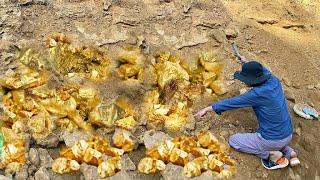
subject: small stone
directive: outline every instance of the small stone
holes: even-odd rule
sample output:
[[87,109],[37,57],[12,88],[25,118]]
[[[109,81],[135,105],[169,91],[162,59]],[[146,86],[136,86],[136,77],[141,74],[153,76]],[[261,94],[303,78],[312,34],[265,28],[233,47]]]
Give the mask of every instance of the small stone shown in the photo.
[[298,134],[296,135],[301,136],[301,128],[299,127],[295,129],[295,134]]
[[308,85],[307,88],[308,90],[312,90],[316,87],[313,85]]
[[27,179],[28,175],[27,167],[28,168],[25,164],[16,174],[15,176],[15,180],[23,180]]
[[70,147],[74,145],[75,142],[82,140],[87,140],[88,138],[88,134],[82,131],[78,130],[75,131],[71,133],[67,132],[63,135],[63,138],[66,145]]
[[45,167],[41,167],[35,174],[35,180],[50,180],[50,176],[46,168]]
[[87,163],[82,163],[80,167],[80,170],[84,176],[86,180],[94,180],[99,179],[98,171],[96,170],[99,169],[95,166],[85,164]]
[[307,104],[314,108],[315,106],[313,102],[309,101],[308,100]]
[[175,46],[175,48],[180,50],[181,49],[185,47],[191,47],[201,44],[203,44],[209,41],[208,37],[205,36],[207,35],[201,34],[196,34],[194,33],[187,37],[182,37]]
[[161,173],[162,176],[164,180],[184,180],[189,179],[184,175],[183,170],[184,168],[181,166],[175,165],[171,163],[170,163],[166,165],[166,169],[162,172]]
[[238,35],[238,33],[235,28],[229,28],[231,27],[225,29],[225,34],[227,39],[236,38]]
[[316,85],[315,84],[315,88],[319,90],[320,90],[320,83]]
[[40,163],[39,155],[37,150],[34,148],[30,148],[29,153],[29,160],[31,163],[32,164],[36,166],[38,166]]
[[292,86],[292,82],[286,78],[284,77],[283,76],[282,80],[284,84],[288,87],[291,87]]
[[287,89],[285,89],[284,92],[287,100],[291,101],[291,102],[295,103],[296,99],[295,101],[295,97],[292,91],[293,90]]
[[264,172],[262,178],[267,178],[268,177],[268,173],[266,172]]
[[149,149],[158,144],[166,140],[171,140],[172,138],[168,135],[160,131],[157,131],[151,130],[144,133],[144,135],[143,140],[146,148]]
[[48,148],[52,148],[57,147],[57,146],[59,142],[59,141],[58,137],[54,134],[51,134],[47,136],[48,137],[37,139],[35,139],[37,144]]
[[227,137],[229,135],[228,131],[221,131],[220,134],[220,136]]
[[127,154],[124,154],[121,158],[121,170],[128,171],[132,171],[136,170],[136,166],[135,165]]
[[51,167],[52,165],[53,160],[46,149],[39,148],[38,150],[40,161],[41,168],[42,167]]
[[[226,41],[226,37],[224,33],[222,33],[224,32],[218,29],[214,29],[213,32],[212,36],[210,37],[213,37],[214,41],[215,40],[217,41],[215,42],[222,43]],[[234,77],[232,73],[232,78]]]
[[112,4],[112,0],[105,0],[103,5],[103,9],[104,11],[108,11],[109,9]]

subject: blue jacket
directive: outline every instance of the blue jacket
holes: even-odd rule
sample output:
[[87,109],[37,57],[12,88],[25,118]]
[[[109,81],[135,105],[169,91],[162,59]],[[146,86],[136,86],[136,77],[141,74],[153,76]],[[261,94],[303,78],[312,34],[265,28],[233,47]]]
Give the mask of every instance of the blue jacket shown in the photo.
[[[218,114],[220,114],[225,111],[228,110],[246,107],[252,107],[256,115],[258,122],[259,126],[256,132],[260,133],[263,138],[269,140],[279,140],[283,139],[287,137],[293,133],[292,121],[289,113],[287,104],[281,84],[278,78],[272,75],[266,82],[259,86],[253,88],[244,94],[236,97],[220,101],[212,105],[213,110]],[[271,73],[266,69],[264,68],[264,73]]]

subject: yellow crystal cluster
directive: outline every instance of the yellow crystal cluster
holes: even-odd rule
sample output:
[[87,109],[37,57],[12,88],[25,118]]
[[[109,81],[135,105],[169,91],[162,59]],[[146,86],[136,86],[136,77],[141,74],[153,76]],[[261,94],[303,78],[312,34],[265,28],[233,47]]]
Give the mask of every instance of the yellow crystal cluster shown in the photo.
[[4,140],[0,159],[0,168],[6,168],[10,170],[12,172],[16,172],[25,164],[26,160],[25,154],[26,152],[25,144],[27,137],[25,133],[17,131],[17,129],[14,130],[6,127],[2,126],[0,130],[3,135]]
[[91,165],[98,166],[98,173],[102,178],[106,177],[113,176],[116,172],[121,170],[121,162],[120,164],[121,157],[124,153],[133,151],[136,145],[136,141],[132,138],[130,132],[126,130],[122,129],[117,129],[112,139],[113,143],[116,147],[110,146],[107,140],[98,136],[93,136],[89,139],[87,141],[83,140],[78,141],[71,147],[66,147],[60,151],[60,157],[54,160],[52,167],[53,171],[61,174],[66,173],[77,171],[80,169],[80,163],[86,163]]
[[228,91],[227,90],[223,81],[220,75],[221,75],[221,64],[218,62],[217,58],[213,52],[207,51],[205,51],[200,53],[199,58],[199,65],[198,69],[193,72],[193,80],[197,81],[201,81],[204,86],[205,86],[207,91],[211,93],[215,93],[216,95],[220,95],[224,94]]
[[146,157],[141,160],[138,166],[138,170],[143,173],[148,174],[157,172],[165,170],[165,163],[172,163],[180,166],[184,166],[184,174],[188,177],[193,177],[198,176],[202,173],[208,170],[212,171],[218,176],[226,178],[230,177],[233,173],[235,169],[235,162],[229,158],[228,153],[228,149],[222,144],[220,144],[216,137],[211,133],[207,131],[202,131],[204,132],[199,133],[197,137],[192,136],[188,137],[179,137],[163,142],[156,146],[146,150]]
[[145,62],[145,57],[139,48],[130,46],[126,46],[128,47],[124,47],[122,51],[118,54],[118,60],[119,60],[121,64],[118,71],[121,78],[126,79],[132,78],[140,80],[142,80],[143,66]]
[[86,77],[93,80],[99,80],[103,79],[109,75],[109,71],[108,67],[110,59],[106,54],[96,49],[91,47],[81,46],[72,46],[65,36],[61,34],[59,34],[48,38],[47,42],[47,46],[49,49],[49,63],[53,65],[58,73],[65,75],[72,76],[79,76]]

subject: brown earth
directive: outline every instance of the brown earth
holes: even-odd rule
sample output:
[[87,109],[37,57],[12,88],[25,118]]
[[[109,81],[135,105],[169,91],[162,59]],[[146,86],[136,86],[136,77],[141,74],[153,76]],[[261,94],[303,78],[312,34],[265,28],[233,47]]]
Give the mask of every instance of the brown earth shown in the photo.
[[[256,59],[262,62],[272,70],[283,82],[287,95],[297,102],[305,102],[320,110],[320,59],[320,2],[316,0],[279,0],[275,1],[233,0],[122,0],[112,0],[104,2],[96,0],[0,0],[0,29],[1,71],[7,70],[6,63],[7,58],[13,55],[14,47],[42,47],[47,36],[57,33],[64,33],[75,43],[97,46],[101,49],[109,52],[111,56],[116,56],[121,46],[127,44],[140,45],[144,50],[146,54],[159,50],[164,50],[176,53],[185,59],[190,66],[195,66],[198,53],[203,49],[215,51],[224,64],[224,75],[228,80],[235,70],[239,69],[239,65],[235,63],[230,46],[231,41],[236,41],[242,53],[250,59]],[[237,170],[234,179],[314,179],[319,180],[320,148],[319,135],[320,123],[300,118],[292,112],[293,103],[289,100],[289,106],[294,123],[295,133],[291,144],[297,151],[302,162],[301,166],[274,171],[267,171],[261,165],[259,159],[253,156],[232,151],[232,156],[238,161]],[[197,129],[208,128],[227,139],[229,135],[239,132],[253,132],[256,127],[255,115],[248,109],[229,111],[218,117],[211,115],[204,120],[197,123]],[[109,99],[125,94],[139,103],[142,93],[139,87],[131,89],[122,88],[124,84],[108,79],[112,84],[103,88],[107,90],[105,97]],[[242,86],[238,81],[229,86],[229,92],[223,98],[237,95]],[[192,107],[195,111],[211,103],[210,99],[199,97],[199,102]],[[142,150],[129,155],[136,164],[140,158]],[[135,178],[160,179],[161,175],[145,176],[137,174]],[[68,174],[62,179],[71,178]],[[80,178],[79,174],[72,177]]]

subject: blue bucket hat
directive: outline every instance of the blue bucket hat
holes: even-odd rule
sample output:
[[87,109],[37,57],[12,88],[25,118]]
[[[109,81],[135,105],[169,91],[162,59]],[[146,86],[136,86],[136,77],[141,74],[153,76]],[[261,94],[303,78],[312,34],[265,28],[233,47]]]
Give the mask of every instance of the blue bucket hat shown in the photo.
[[240,71],[236,71],[234,74],[234,78],[239,80],[249,85],[255,85],[260,84],[264,82],[270,78],[271,74],[269,73],[265,73],[263,69],[263,66],[258,62],[254,61],[250,61],[242,65],[242,70]]

